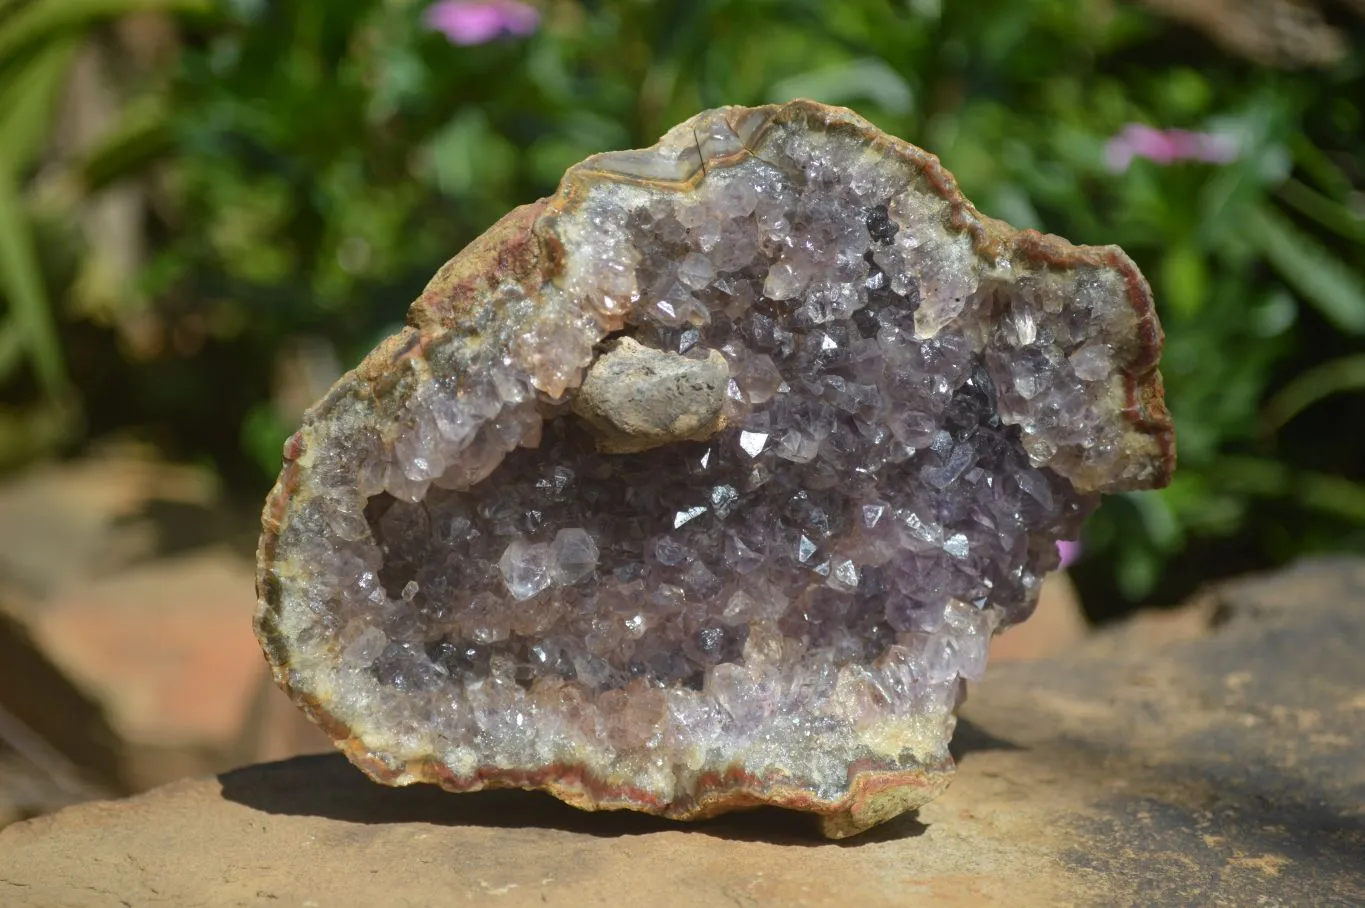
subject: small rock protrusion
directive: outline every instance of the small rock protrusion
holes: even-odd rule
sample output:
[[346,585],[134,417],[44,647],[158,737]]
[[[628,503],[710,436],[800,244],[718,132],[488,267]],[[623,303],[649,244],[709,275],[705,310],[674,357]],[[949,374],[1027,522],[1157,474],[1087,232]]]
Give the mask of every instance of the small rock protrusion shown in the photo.
[[614,342],[589,368],[572,408],[594,432],[599,449],[607,453],[635,453],[683,441],[699,441],[713,436],[725,426],[723,414],[729,370],[723,355],[711,349],[703,359],[649,348],[626,336]]

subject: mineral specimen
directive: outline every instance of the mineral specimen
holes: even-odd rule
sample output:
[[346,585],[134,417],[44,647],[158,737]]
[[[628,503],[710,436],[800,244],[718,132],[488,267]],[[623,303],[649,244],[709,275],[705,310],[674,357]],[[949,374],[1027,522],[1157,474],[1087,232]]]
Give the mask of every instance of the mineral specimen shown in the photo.
[[545,789],[580,808],[629,808],[688,819],[765,802],[819,813],[829,836],[849,835],[924,803],[945,787],[952,765],[947,747],[966,682],[983,674],[990,635],[1028,616],[1060,538],[1071,538],[1102,492],[1160,486],[1174,465],[1173,439],[1156,365],[1162,340],[1146,282],[1123,252],[1013,229],[976,212],[935,158],[840,109],[796,101],[782,106],[709,110],[669,132],[653,149],[598,155],[568,170],[555,196],[513,211],[440,270],[409,313],[409,324],[336,385],[286,445],[284,470],[265,507],[256,628],[279,683],[363,771],[385,783],[433,782],[454,791],[507,786]]

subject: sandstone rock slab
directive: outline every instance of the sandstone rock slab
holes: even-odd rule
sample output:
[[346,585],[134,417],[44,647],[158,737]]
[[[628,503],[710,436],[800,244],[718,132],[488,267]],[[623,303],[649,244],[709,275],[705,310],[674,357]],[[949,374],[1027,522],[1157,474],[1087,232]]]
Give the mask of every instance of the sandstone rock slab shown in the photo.
[[241,519],[226,505],[209,470],[169,463],[137,445],[112,444],[76,461],[38,465],[0,484],[0,765],[0,825],[93,795],[139,791],[183,776],[218,771],[249,760],[291,755],[328,744],[296,711],[272,708],[285,700],[270,684],[247,620],[253,604],[254,565],[239,550]]
[[952,788],[937,802],[862,837],[827,844],[800,815],[767,809],[687,826],[635,814],[582,813],[536,793],[503,791],[454,796],[426,786],[394,790],[371,784],[339,756],[307,757],[175,784],[130,800],[83,805],[0,832],[0,902],[15,908],[43,905],[370,906],[490,903],[501,905],[1015,905],[1094,904],[1352,905],[1365,901],[1365,665],[1365,560],[1308,563],[1286,573],[1218,587],[1180,621],[1142,622],[1096,635],[1070,653],[1041,663],[1000,665],[972,694],[955,747],[961,765]]

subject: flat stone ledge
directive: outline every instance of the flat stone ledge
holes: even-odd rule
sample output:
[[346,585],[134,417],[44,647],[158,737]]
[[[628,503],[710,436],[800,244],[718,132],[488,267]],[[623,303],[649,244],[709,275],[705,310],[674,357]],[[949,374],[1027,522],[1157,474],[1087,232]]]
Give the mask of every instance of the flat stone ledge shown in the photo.
[[492,902],[501,905],[1030,905],[1085,904],[1351,905],[1365,902],[1365,627],[1365,560],[1332,560],[1223,585],[1183,612],[1102,632],[1065,655],[1041,663],[1000,665],[972,692],[956,742],[960,770],[948,793],[919,812],[855,839],[825,843],[804,816],[768,809],[686,826],[636,814],[584,814],[541,794],[511,791],[452,796],[430,788],[391,790],[370,783],[338,756],[305,757],[170,785],[133,799],[85,804],[0,832],[0,905],[395,906]]

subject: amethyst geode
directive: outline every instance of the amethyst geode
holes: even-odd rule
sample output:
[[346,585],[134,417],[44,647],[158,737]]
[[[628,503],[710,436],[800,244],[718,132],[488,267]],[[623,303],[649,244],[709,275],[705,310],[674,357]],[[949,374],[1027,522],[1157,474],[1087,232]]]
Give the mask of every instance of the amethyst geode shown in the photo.
[[1174,466],[1173,438],[1156,367],[1162,338],[1146,281],[1117,247],[1084,248],[980,216],[933,157],[840,109],[799,101],[784,106],[711,110],[670,131],[653,149],[597,155],[569,170],[555,196],[514,211],[441,269],[409,313],[409,324],[336,385],[286,446],[284,470],[265,508],[256,628],[279,683],[364,771],[383,783],[433,782],[455,791],[504,786],[542,788],[581,808],[629,808],[689,819],[765,802],[818,812],[828,835],[849,835],[926,802],[945,786],[952,764],[947,748],[965,681],[982,676],[991,635],[1028,616],[1060,539],[1073,536],[1101,492],[1161,486]]

